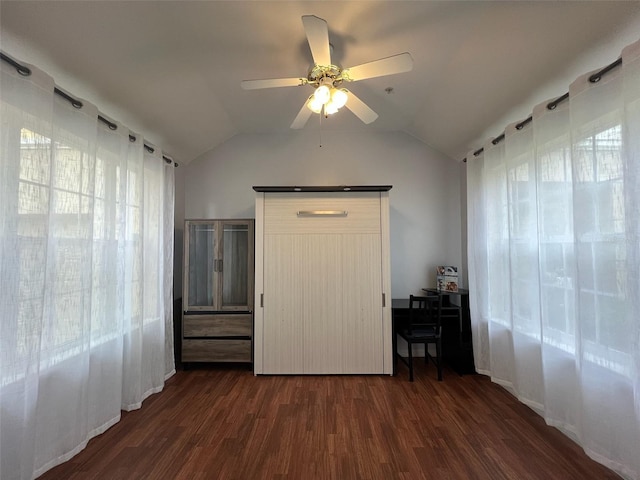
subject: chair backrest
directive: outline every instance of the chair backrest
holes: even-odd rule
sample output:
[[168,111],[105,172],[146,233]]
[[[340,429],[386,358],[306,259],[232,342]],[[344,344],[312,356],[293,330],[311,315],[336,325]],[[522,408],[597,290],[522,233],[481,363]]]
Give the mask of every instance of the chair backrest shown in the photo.
[[420,296],[410,295],[409,304],[409,321],[407,327],[410,334],[413,329],[428,327],[434,328],[437,335],[441,334],[441,318],[442,296],[438,294],[428,294],[430,295]]

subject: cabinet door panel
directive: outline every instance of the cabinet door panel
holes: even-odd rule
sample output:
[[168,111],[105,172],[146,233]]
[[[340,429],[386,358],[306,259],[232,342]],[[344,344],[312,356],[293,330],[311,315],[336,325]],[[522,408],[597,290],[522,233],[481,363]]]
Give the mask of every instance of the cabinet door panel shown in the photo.
[[335,374],[344,373],[342,362],[343,355],[341,335],[343,321],[342,302],[343,291],[342,268],[341,235],[309,234],[304,236],[304,250],[300,265],[303,265],[301,281],[303,286],[304,310],[304,336],[303,341],[304,355],[303,374]]
[[217,267],[220,278],[219,282],[218,303],[219,310],[227,311],[240,310],[251,310],[253,302],[253,267],[254,257],[253,222],[229,220],[231,221],[220,221],[221,248]]
[[186,220],[185,225],[184,307],[185,311],[251,311],[253,307],[254,271],[254,220]]
[[185,250],[185,310],[192,310],[215,309],[217,301],[216,297],[217,283],[216,265],[218,241],[217,222],[213,221],[187,221],[185,231],[186,235]]
[[300,236],[280,235],[264,235],[264,281],[263,338],[256,341],[263,341],[263,374],[283,374],[302,373],[303,359],[303,287],[301,279],[305,273],[302,261],[304,250],[304,238]]
[[344,373],[383,373],[383,341],[381,243],[380,235],[346,235],[342,237],[342,264],[341,275],[343,284],[341,309],[344,317],[341,332],[341,347],[343,351],[343,365]]

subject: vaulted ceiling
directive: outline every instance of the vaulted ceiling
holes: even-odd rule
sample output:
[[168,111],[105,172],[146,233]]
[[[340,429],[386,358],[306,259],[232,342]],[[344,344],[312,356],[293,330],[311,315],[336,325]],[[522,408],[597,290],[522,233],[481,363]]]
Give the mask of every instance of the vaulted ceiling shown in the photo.
[[640,2],[580,1],[567,2],[403,1],[126,1],[0,1],[1,51],[51,73],[59,87],[95,103],[102,112],[136,129],[183,164],[239,133],[298,133],[288,128],[312,90],[306,86],[247,91],[240,88],[241,80],[250,79],[306,76],[313,62],[300,16],[313,14],[328,21],[333,64],[348,67],[407,51],[415,62],[411,72],[350,83],[348,88],[380,115],[376,121],[366,126],[347,109],[321,122],[318,115],[311,118],[304,129],[359,131],[403,131],[458,161],[487,134],[487,128],[505,119],[515,106],[531,100],[530,93],[562,73],[576,76],[568,70],[584,52],[599,48],[640,23]]

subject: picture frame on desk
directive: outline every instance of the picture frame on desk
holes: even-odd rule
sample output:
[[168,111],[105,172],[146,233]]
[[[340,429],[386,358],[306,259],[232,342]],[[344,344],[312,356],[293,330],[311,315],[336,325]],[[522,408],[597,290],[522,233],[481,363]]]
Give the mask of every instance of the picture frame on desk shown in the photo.
[[436,266],[436,287],[438,291],[458,292],[458,272],[457,267],[453,266]]

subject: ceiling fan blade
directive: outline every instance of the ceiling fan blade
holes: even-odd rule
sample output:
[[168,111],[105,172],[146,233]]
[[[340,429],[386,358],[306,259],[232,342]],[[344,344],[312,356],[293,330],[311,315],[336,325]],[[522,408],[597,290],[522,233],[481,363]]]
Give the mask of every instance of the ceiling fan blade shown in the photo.
[[307,79],[303,78],[282,78],[278,79],[265,79],[249,80],[245,80],[241,82],[241,87],[246,90],[260,89],[269,88],[279,87],[300,86],[307,84]]
[[292,129],[299,129],[303,128],[311,115],[312,111],[307,107],[307,100],[305,100],[301,109],[296,117],[290,127]]
[[347,108],[355,114],[362,121],[366,124],[370,124],[378,118],[378,114],[375,112],[363,102],[355,95],[351,92],[347,90],[348,95],[348,99],[345,105],[346,109]]
[[302,19],[303,24],[314,62],[317,65],[327,66],[331,65],[330,44],[329,43],[328,26],[325,20],[313,15],[304,15]]
[[406,52],[404,53],[388,57],[349,68],[343,70],[342,77],[350,81],[355,81],[411,71],[413,68],[413,60],[410,54]]

